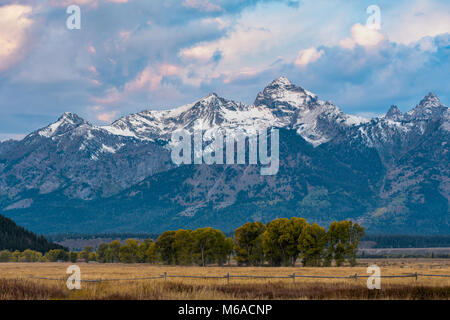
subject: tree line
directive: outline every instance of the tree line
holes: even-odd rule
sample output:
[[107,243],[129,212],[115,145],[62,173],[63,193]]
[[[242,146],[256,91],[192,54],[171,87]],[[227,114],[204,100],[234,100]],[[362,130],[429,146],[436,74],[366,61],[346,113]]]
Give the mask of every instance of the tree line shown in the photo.
[[52,243],[42,236],[39,236],[29,231],[22,227],[17,225],[10,219],[1,215],[0,216],[0,250],[21,250],[32,249],[44,253],[50,250],[55,249],[64,249],[64,247],[60,245]]
[[442,247],[450,247],[450,235],[367,235],[361,240],[366,241],[375,242],[374,248],[419,248]]
[[365,235],[363,227],[350,221],[332,222],[327,230],[315,223],[309,224],[305,219],[294,217],[289,219],[285,218],[276,219],[266,224],[259,222],[249,222],[236,229],[233,237],[228,237],[221,231],[210,227],[191,230],[166,231],[155,240],[150,238],[142,241],[134,239],[126,239],[123,244],[118,240],[99,245],[96,251],[91,247],[86,247],[80,252],[68,252],[61,249],[50,250],[44,255],[31,250],[10,252],[5,250],[0,252],[0,262],[13,261],[24,262],[47,261],[95,261],[101,263],[160,263],[170,265],[196,265],[205,266],[211,264],[225,265],[233,258],[237,261],[238,265],[257,266],[268,264],[272,266],[287,266],[294,265],[299,258],[304,266],[330,266],[334,261],[337,266],[341,266],[346,260],[351,265],[355,265],[358,245],[361,239]]

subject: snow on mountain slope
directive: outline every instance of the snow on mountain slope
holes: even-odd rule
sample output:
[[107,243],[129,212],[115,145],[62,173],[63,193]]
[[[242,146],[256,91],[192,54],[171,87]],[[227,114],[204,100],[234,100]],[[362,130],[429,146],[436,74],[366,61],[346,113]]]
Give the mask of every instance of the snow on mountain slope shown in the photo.
[[365,123],[358,127],[358,130],[354,137],[358,136],[363,139],[366,145],[373,147],[384,147],[388,144],[397,146],[404,143],[414,141],[419,137],[423,135],[428,128],[434,123],[441,123],[440,128],[448,131],[449,126],[449,113],[448,108],[432,93],[430,93],[422,99],[419,104],[409,111],[404,114],[395,106],[391,106],[386,115],[381,117],[372,119],[369,123]]
[[335,135],[338,127],[346,127],[369,121],[359,117],[344,114],[341,110],[329,102],[320,101],[315,94],[294,85],[286,77],[280,77],[267,86],[257,97],[254,104],[249,106],[222,98],[213,93],[193,103],[172,110],[158,111],[146,111],[126,116],[103,128],[111,133],[143,139],[167,139],[173,131],[180,129],[192,130],[197,120],[202,126],[203,130],[226,129],[240,129],[247,133],[254,133],[259,129],[271,127],[294,128],[306,140],[316,146],[328,141]]
[[[93,126],[73,113],[65,113],[56,122],[37,132],[41,137],[53,138],[70,130],[75,135],[85,136],[85,142],[79,149],[85,151],[95,135],[110,135],[131,138],[142,141],[169,140],[172,132],[181,129],[192,130],[200,125],[202,129],[211,132],[217,129],[228,130],[239,129],[248,134],[255,134],[257,130],[273,127],[293,129],[308,142],[315,146],[328,142],[339,134],[350,129],[352,137],[361,139],[369,146],[375,146],[398,139],[406,135],[423,135],[429,121],[439,121],[443,119],[441,128],[448,131],[450,127],[448,108],[442,104],[434,94],[430,93],[413,109],[404,114],[395,106],[391,107],[385,116],[369,120],[344,113],[336,106],[328,101],[322,101],[313,93],[293,84],[284,76],[273,81],[260,92],[252,105],[246,105],[222,98],[214,93],[192,103],[170,110],[148,110],[122,117],[108,126],[99,127]],[[99,153],[113,153],[121,148],[123,144],[110,145],[98,142],[92,158],[97,160]]]

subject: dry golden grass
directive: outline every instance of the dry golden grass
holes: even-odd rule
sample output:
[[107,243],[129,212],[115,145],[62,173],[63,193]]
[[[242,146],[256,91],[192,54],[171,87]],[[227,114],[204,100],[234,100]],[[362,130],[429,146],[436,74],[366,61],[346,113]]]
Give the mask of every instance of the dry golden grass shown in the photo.
[[[227,279],[203,279],[177,278],[131,281],[119,281],[96,283],[82,283],[82,289],[69,291],[65,286],[65,281],[53,281],[33,279],[33,277],[66,278],[66,269],[70,263],[0,263],[0,299],[450,299],[450,278],[420,277],[417,282],[414,278],[402,278],[382,279],[381,290],[368,290],[366,286],[367,278],[353,279],[319,279],[297,278],[293,284],[292,279],[240,279],[232,278],[227,285]],[[79,264],[82,274],[82,279],[96,279],[137,278],[162,275],[165,271],[170,275],[225,276],[228,272],[232,275],[290,275],[294,272],[298,275],[310,275],[333,276],[366,275],[366,266],[375,264],[380,267],[383,275],[401,275],[415,273],[450,274],[450,260],[404,259],[380,259],[360,260],[357,267],[304,268],[298,267],[208,267],[159,266],[144,264]]]

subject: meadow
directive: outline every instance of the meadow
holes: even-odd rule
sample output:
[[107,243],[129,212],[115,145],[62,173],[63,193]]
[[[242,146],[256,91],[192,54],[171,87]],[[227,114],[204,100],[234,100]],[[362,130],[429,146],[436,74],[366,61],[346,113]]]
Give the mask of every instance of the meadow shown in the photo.
[[[82,290],[68,290],[64,280],[44,280],[35,278],[67,278],[66,270],[70,263],[0,263],[0,300],[11,299],[67,299],[71,300],[78,299],[149,299],[153,300],[184,299],[339,299],[450,299],[450,278],[429,277],[407,278],[382,278],[381,283],[381,290],[368,290],[366,284],[367,278],[325,279],[299,278],[294,279],[259,279],[231,278],[229,282],[224,278],[212,279],[190,278],[176,278],[140,280],[126,280],[95,282],[82,282]],[[415,273],[424,274],[443,274],[450,275],[450,260],[442,259],[361,259],[356,267],[243,267],[231,266],[217,267],[169,266],[145,264],[117,264],[79,263],[83,280],[92,279],[127,279],[142,278],[161,275],[165,272],[169,275],[223,276],[228,273],[232,275],[287,276],[295,272],[298,275],[334,276],[365,275],[367,266],[375,264],[381,268],[382,275],[403,275]]]

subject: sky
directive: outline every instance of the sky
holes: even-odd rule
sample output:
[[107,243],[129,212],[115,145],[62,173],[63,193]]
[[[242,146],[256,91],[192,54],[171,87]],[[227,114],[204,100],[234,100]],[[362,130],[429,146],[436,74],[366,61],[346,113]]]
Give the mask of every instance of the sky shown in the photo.
[[[277,0],[25,0],[21,1],[1,0],[0,5],[0,140],[11,138],[17,139],[56,120],[63,112],[74,112],[96,125],[107,124],[124,115],[148,109],[169,109],[192,102],[213,92],[225,98],[251,104],[259,91],[279,76],[286,76],[294,83],[318,95],[319,99],[332,101],[345,112],[370,118],[384,114],[393,103],[403,111],[411,109],[429,92],[434,92],[445,105],[450,105],[450,1],[446,0],[378,0],[314,0]],[[67,20],[73,21],[66,8],[76,4],[80,9],[80,29],[68,29]],[[368,10],[374,4],[379,10]]]

